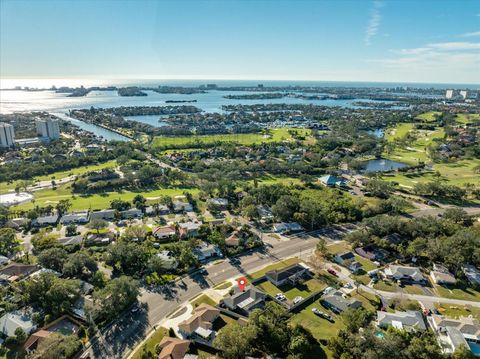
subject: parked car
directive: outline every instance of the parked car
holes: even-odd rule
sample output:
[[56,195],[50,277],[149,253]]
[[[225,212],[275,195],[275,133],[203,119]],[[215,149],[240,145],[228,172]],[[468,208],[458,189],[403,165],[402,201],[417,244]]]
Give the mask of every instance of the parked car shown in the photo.
[[327,272],[335,276],[337,276],[337,274],[335,270],[331,268],[327,269]]
[[327,313],[323,312],[316,308],[312,308],[312,312],[317,315],[333,323],[334,323],[334,319],[329,315]]
[[324,295],[328,294],[329,293],[333,290],[335,289],[331,287],[328,287],[324,289],[322,293]]
[[298,296],[293,299],[293,303],[294,305],[300,303],[302,301],[303,301],[304,298],[300,296]]
[[275,295],[275,299],[279,300],[280,301],[285,301],[287,299],[282,293],[278,293]]

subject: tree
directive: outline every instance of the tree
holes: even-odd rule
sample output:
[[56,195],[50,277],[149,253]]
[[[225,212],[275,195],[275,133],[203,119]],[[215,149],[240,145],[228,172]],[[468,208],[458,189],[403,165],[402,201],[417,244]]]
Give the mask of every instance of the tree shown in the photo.
[[14,332],[16,339],[18,343],[22,343],[26,341],[27,336],[25,332],[22,327],[17,327]]
[[36,304],[48,314],[58,315],[58,314],[71,308],[79,297],[80,295],[80,285],[79,281],[59,278],[51,273],[42,273],[34,278],[28,279],[19,283],[25,298],[25,303]]
[[35,353],[35,357],[46,359],[69,359],[73,358],[75,354],[79,351],[82,346],[82,344],[77,335],[74,334],[66,336],[58,333],[52,333],[41,342],[40,342]]
[[474,359],[479,358],[472,353],[472,352],[467,346],[463,345],[459,347],[461,348],[456,349],[454,353],[452,355],[452,359]]
[[245,358],[245,355],[250,352],[256,335],[255,327],[251,325],[240,326],[236,321],[235,323],[228,325],[221,330],[215,338],[213,342],[214,347],[218,349],[222,352],[222,358],[229,359],[241,359]]
[[68,237],[75,236],[77,233],[77,226],[74,224],[69,224],[66,228],[66,236]]
[[221,234],[218,230],[214,230],[207,238],[207,240],[211,243],[219,247],[222,252],[225,253],[226,251],[225,236]]
[[20,241],[17,240],[15,230],[11,228],[0,228],[0,254],[5,256],[9,256],[18,253],[20,249]]
[[85,251],[80,251],[75,253],[71,254],[65,262],[63,268],[63,272],[66,276],[71,277],[75,277],[86,280],[89,280],[92,276],[98,269],[97,263],[94,258]]
[[320,237],[316,245],[316,250],[318,254],[324,257],[328,255],[328,249],[327,247],[325,238],[321,237]]
[[145,240],[146,236],[146,235],[145,231],[143,227],[139,225],[134,225],[136,226],[131,226],[127,227],[125,231],[122,235],[122,239],[129,241],[136,240],[141,241]]
[[0,226],[7,222],[9,212],[7,208],[3,205],[0,204]]
[[53,247],[46,249],[39,253],[38,257],[38,261],[41,266],[50,269],[60,272],[62,272],[64,264],[67,259],[68,255],[66,251],[62,248]]
[[58,212],[59,217],[63,216],[63,214],[65,214],[72,205],[71,201],[69,199],[65,199],[59,201],[56,206],[57,214]]
[[388,198],[393,191],[394,189],[393,184],[389,182],[376,179],[370,179],[365,187],[366,191],[370,192],[373,196],[381,198]]
[[129,275],[140,275],[145,269],[146,264],[149,258],[149,251],[145,244],[140,245],[133,242],[125,242],[121,241],[114,245],[110,245],[107,249],[104,256],[106,263],[114,268],[118,272]]
[[137,194],[133,199],[133,204],[137,209],[144,210],[146,206],[146,201],[145,197],[140,194]]
[[272,207],[273,214],[283,221],[290,221],[293,217],[294,213],[298,211],[300,204],[300,199],[296,196],[289,195],[285,195],[280,197]]
[[33,246],[34,246],[37,251],[42,251],[46,249],[54,247],[58,245],[58,240],[59,236],[55,234],[51,233],[49,233],[45,230],[41,230],[33,236],[31,241]]
[[359,309],[349,309],[342,313],[342,318],[345,324],[347,330],[352,333],[356,333],[361,328],[365,326],[369,322],[371,315],[365,309],[361,308]]
[[108,227],[108,222],[104,221],[106,220],[99,219],[95,219],[91,221],[90,222],[87,226],[91,229],[97,231],[97,234],[99,234],[101,229]]
[[443,217],[445,219],[457,224],[466,225],[464,226],[469,226],[472,224],[472,220],[468,214],[465,210],[461,208],[453,207],[454,208],[449,208],[444,212]]
[[[125,276],[121,276],[108,282],[104,288],[94,292],[94,300],[99,306],[100,310],[99,314],[106,319],[111,319],[116,317],[118,313],[119,313],[135,302],[139,293],[139,286],[138,282],[130,277]],[[95,309],[89,308],[90,312]]]
[[110,204],[111,208],[117,210],[117,211],[121,211],[128,210],[131,206],[131,204],[129,202],[118,199],[115,199],[110,202]]

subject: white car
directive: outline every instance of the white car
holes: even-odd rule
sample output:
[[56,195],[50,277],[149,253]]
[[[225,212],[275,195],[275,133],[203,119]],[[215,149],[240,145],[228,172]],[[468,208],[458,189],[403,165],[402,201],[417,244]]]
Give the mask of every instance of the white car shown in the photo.
[[333,290],[335,289],[331,287],[328,287],[323,290],[323,295],[325,295],[329,293]]
[[279,300],[280,301],[285,301],[286,299],[286,298],[282,293],[278,293],[275,295],[275,299]]
[[300,296],[298,296],[293,299],[293,303],[294,305],[300,303],[302,301],[303,301],[304,298]]

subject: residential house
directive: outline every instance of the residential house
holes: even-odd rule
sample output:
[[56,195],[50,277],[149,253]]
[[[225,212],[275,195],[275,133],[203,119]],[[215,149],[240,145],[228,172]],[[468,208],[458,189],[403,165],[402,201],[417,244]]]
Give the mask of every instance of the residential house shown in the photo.
[[60,238],[58,241],[60,245],[65,246],[80,246],[82,243],[83,239],[83,235],[76,235],[76,236]]
[[36,265],[32,265],[20,263],[13,262],[6,266],[0,270],[0,282],[13,282],[25,277],[38,270],[38,268]]
[[384,269],[384,273],[387,278],[393,280],[417,283],[424,284],[426,283],[426,279],[423,275],[419,267],[414,267],[395,265],[390,265]]
[[10,259],[8,257],[1,255],[0,256],[0,266],[2,266],[9,263]]
[[439,264],[435,264],[433,265],[433,269],[430,273],[430,276],[432,280],[435,284],[444,285],[452,285],[456,283],[456,279],[454,275],[444,266]]
[[480,286],[480,270],[475,267],[475,266],[467,264],[466,263],[463,267],[463,271],[466,277],[471,284]]
[[176,338],[168,337],[163,337],[163,338],[158,345],[161,350],[158,355],[158,359],[183,359],[188,351],[190,345],[190,341]]
[[348,309],[355,309],[359,308],[363,305],[360,301],[353,298],[349,299],[345,298],[343,293],[339,291],[333,291],[328,294],[321,299],[321,304],[325,307],[331,309],[335,313],[339,314]]
[[351,252],[342,252],[344,253],[339,253],[335,255],[334,260],[337,263],[341,265],[347,265],[351,263],[351,262],[355,260],[355,257],[353,253]]
[[151,234],[159,240],[166,240],[170,239],[176,234],[176,230],[174,226],[167,226],[163,227],[154,227]]
[[37,349],[40,343],[45,340],[48,336],[52,334],[52,332],[43,329],[36,332],[31,335],[30,336],[24,344],[24,347],[23,345],[25,351],[28,355],[32,355]]
[[228,297],[224,299],[224,303],[227,308],[231,310],[239,313],[243,315],[247,315],[254,309],[263,309],[265,305],[265,302],[267,295],[263,292],[253,286],[248,286],[250,287],[245,288],[245,291],[241,291]]
[[212,198],[208,199],[207,203],[212,205],[216,207],[222,208],[226,208],[228,205],[228,200],[224,198]]
[[266,221],[272,220],[274,218],[273,214],[270,209],[262,205],[258,205],[256,209],[257,209],[257,212],[261,220]]
[[355,251],[358,255],[364,258],[368,259],[372,261],[376,261],[381,262],[385,260],[388,256],[389,255],[387,251],[381,248],[380,248],[373,244],[372,244],[365,246],[356,248]]
[[170,213],[168,206],[164,205],[158,205],[154,206],[149,206],[145,208],[145,214],[149,216],[157,215],[165,215]]
[[33,321],[31,317],[33,311],[24,309],[25,310],[19,310],[12,312],[7,313],[3,315],[0,319],[0,332],[3,336],[7,337],[11,336],[15,336],[15,330],[18,328],[22,328],[27,335],[36,329],[36,326]]
[[184,238],[185,237],[195,237],[199,234],[199,230],[201,226],[201,223],[193,222],[186,222],[182,223],[178,223],[179,231],[180,236]]
[[124,219],[141,218],[143,217],[143,213],[140,209],[134,208],[130,208],[132,209],[125,210],[120,212],[121,216]]
[[201,242],[201,244],[195,247],[193,251],[194,253],[197,257],[200,262],[204,262],[207,261],[212,258],[219,257],[223,257],[222,253],[218,247],[214,245],[205,243],[206,242]]
[[326,186],[331,187],[337,186],[340,187],[346,187],[347,183],[345,179],[341,177],[333,176],[335,175],[326,175],[319,178],[320,182]]
[[281,222],[283,223],[277,223],[273,224],[272,228],[274,232],[279,233],[288,233],[299,232],[304,230],[302,226],[299,223],[295,222],[291,222],[287,223]]
[[225,245],[228,247],[236,247],[240,245],[241,243],[241,239],[240,230],[236,229],[232,234],[225,239]]
[[193,211],[193,207],[189,202],[185,202],[177,200],[173,202],[173,209],[175,213],[184,212],[189,212]]
[[60,223],[64,225],[73,224],[85,224],[89,222],[89,212],[87,211],[82,211],[84,212],[79,212],[67,213],[62,216],[60,220]]
[[176,258],[174,256],[173,252],[172,252],[168,250],[165,250],[158,253],[157,252],[157,257],[158,257],[162,260],[164,268],[167,269],[176,269],[178,266],[178,262]]
[[348,266],[348,268],[352,273],[356,274],[363,270],[362,264],[356,261],[352,261]]
[[33,220],[32,221],[32,225],[38,227],[47,226],[52,225],[50,226],[56,225],[59,218],[58,214],[51,214],[53,215],[40,216]]
[[202,303],[195,309],[193,314],[190,318],[179,323],[178,328],[180,333],[183,338],[199,338],[204,340],[209,341],[213,340],[215,333],[213,330],[213,322],[218,318],[220,314],[220,310],[207,304]]
[[104,210],[94,211],[90,212],[90,220],[102,220],[111,221],[115,219],[115,214],[116,210],[112,209],[108,209]]
[[266,273],[266,278],[277,287],[282,285],[289,284],[295,285],[300,279],[310,274],[309,272],[309,268],[301,264],[297,263],[284,268],[279,270],[275,269]]
[[427,320],[432,328],[435,332],[445,352],[452,353],[461,346],[466,344],[469,349],[468,343],[480,343],[480,323],[477,319],[469,317],[461,317],[458,319],[447,318],[439,315],[431,315]]
[[407,312],[396,311],[392,313],[381,311],[377,311],[377,317],[376,322],[377,326],[385,329],[391,326],[395,328],[404,330],[409,332],[418,331],[425,331],[426,327],[422,313],[418,311],[405,311]]

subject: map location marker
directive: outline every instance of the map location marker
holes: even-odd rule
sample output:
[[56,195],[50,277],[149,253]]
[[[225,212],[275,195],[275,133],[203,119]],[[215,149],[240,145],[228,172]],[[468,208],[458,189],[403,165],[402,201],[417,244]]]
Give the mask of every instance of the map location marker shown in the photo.
[[241,291],[243,292],[244,291],[247,284],[247,279],[244,277],[240,277],[242,278],[237,279],[238,286]]

